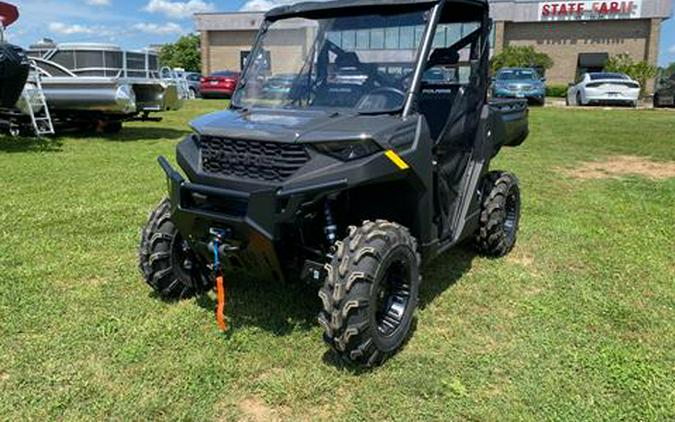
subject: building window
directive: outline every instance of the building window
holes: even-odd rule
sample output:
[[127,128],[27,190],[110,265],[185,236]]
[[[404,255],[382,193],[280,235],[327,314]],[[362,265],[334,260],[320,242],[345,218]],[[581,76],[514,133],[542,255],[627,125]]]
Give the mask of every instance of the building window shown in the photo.
[[433,48],[441,48],[446,47],[446,26],[444,25],[439,25],[438,27],[432,44]]
[[356,48],[358,49],[365,50],[370,48],[370,31],[368,30],[358,30],[356,33]]
[[392,28],[386,28],[385,33],[385,49],[398,49],[399,43],[399,27],[394,27]]
[[329,40],[334,44],[340,47],[342,44],[342,33],[340,32],[328,32],[327,35],[328,40]]
[[348,50],[354,50],[356,46],[356,31],[352,30],[348,31],[343,31],[342,36],[342,48]]
[[384,45],[385,39],[384,29],[379,28],[381,29],[374,29],[371,31],[370,48],[371,49],[384,49]]
[[425,28],[422,26],[416,26],[414,30],[415,34],[415,39],[414,44],[416,45],[420,45],[423,37]]
[[413,49],[415,44],[415,28],[410,26],[405,27],[400,27],[400,49]]

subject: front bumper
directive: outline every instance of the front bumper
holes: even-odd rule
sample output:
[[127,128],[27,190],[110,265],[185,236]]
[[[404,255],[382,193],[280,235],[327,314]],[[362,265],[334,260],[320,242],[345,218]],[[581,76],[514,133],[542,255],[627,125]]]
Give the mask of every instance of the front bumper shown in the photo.
[[496,98],[511,98],[532,100],[540,102],[544,100],[545,96],[545,92],[543,90],[521,91],[510,90],[504,89],[495,89],[493,96]]
[[308,187],[301,190],[288,191],[273,188],[249,192],[237,191],[193,183],[185,180],[181,174],[174,169],[164,157],[159,157],[158,161],[167,176],[168,192],[171,205],[172,220],[179,232],[183,234],[196,254],[205,262],[211,262],[212,255],[209,246],[213,239],[210,233],[214,228],[227,234],[226,243],[236,265],[254,271],[262,276],[280,280],[284,277],[274,244],[279,240],[279,226],[292,220],[302,205],[313,192],[339,190],[344,188],[345,181]]

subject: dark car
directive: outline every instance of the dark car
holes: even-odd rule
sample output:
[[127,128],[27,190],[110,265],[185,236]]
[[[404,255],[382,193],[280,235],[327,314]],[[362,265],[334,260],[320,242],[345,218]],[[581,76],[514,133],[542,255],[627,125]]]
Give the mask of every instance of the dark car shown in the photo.
[[230,98],[232,95],[237,85],[239,78],[239,73],[232,71],[217,71],[201,79],[199,90],[200,94],[203,98]]
[[655,108],[662,107],[675,107],[675,72],[668,78],[664,78],[660,80],[657,86],[657,89],[654,95],[654,100],[653,98]]

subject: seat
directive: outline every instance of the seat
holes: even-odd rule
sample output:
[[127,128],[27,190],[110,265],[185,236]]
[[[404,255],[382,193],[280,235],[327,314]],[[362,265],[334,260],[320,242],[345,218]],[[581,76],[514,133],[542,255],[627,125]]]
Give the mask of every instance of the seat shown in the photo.
[[344,52],[336,57],[335,62],[335,67],[337,68],[358,67],[361,63],[358,56],[355,52]]
[[314,99],[312,103],[314,106],[325,107],[343,107],[350,108],[355,107],[364,94],[364,87],[357,84],[344,84],[326,83],[317,87]]
[[[456,96],[461,91],[461,86],[457,84],[450,84],[446,82],[426,81],[423,79],[421,92],[418,102],[418,111],[426,118],[432,139],[437,142],[446,124],[451,111],[456,100]],[[455,66],[459,61],[459,52],[448,48],[437,48],[431,53],[426,70],[429,71],[433,68],[439,66]]]

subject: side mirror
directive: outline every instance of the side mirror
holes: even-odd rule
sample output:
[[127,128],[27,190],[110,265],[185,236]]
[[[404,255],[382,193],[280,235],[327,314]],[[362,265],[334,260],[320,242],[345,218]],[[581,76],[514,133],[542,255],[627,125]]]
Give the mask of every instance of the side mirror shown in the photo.
[[541,82],[546,82],[546,78],[544,77],[542,77],[541,80]]

